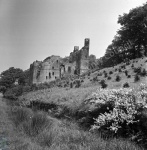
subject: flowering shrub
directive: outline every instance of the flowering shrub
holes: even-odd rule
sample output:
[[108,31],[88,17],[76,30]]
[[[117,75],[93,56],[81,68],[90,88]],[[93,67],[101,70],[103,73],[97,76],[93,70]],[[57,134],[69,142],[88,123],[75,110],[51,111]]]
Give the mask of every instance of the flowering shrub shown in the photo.
[[111,103],[112,108],[106,107],[107,111],[105,111],[102,113],[98,114],[98,117],[93,119],[95,120],[94,125],[92,125],[91,130],[97,130],[102,131],[107,130],[119,135],[132,136],[137,136],[141,135],[137,133],[145,134],[143,133],[147,132],[147,127],[142,125],[144,121],[145,122],[147,123],[147,115],[143,117],[142,112],[146,110],[147,106],[147,89],[144,84],[141,84],[138,89],[123,88],[119,89],[100,89],[96,92],[92,94],[91,98],[90,103],[99,107],[106,104],[107,103]]

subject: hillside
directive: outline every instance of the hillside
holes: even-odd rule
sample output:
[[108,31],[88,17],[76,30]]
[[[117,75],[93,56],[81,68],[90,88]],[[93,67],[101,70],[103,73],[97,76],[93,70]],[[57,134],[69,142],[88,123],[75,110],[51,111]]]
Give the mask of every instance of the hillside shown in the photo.
[[[130,87],[136,87],[141,83],[143,83],[147,85],[147,78],[145,74],[141,74],[141,72],[145,69],[147,72],[147,57],[143,57],[145,58],[139,58],[131,60],[130,61],[129,63],[121,63],[113,67],[105,68],[94,72],[90,74],[90,76],[86,76],[86,77],[82,86],[92,86],[93,84],[96,85],[100,86],[99,82],[102,80],[105,80],[108,85],[108,88],[118,88],[123,87],[123,84],[127,82],[128,83]],[[141,79],[136,82],[134,80],[136,74],[140,75],[139,76],[140,78]],[[120,76],[120,81],[116,81],[116,77],[117,75]],[[141,68],[139,72],[137,73],[137,68]]]

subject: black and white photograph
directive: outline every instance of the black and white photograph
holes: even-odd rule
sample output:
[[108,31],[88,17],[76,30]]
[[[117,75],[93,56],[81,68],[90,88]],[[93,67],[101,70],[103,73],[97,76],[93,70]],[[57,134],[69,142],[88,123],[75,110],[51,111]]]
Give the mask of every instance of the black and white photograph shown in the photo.
[[0,0],[0,150],[147,150],[147,0]]

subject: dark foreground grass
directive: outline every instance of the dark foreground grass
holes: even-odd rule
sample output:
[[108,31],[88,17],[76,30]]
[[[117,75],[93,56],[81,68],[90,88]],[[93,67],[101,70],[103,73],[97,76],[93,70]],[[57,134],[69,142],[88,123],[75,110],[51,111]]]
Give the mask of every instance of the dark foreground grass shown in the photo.
[[17,130],[17,132],[21,133],[24,138],[28,141],[25,146],[25,150],[143,150],[143,148],[141,148],[127,140],[121,139],[114,139],[104,140],[99,136],[89,132],[81,130],[76,124],[72,122],[68,122],[65,120],[58,120],[49,116],[48,116],[43,112],[34,112],[31,110],[27,108],[17,107],[10,109],[9,113],[14,124]]

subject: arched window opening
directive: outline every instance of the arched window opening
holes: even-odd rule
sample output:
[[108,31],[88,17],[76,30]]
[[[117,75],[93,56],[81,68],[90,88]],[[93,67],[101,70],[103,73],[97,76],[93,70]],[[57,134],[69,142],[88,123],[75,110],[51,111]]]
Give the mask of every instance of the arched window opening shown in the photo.
[[68,70],[68,72],[71,73],[71,67],[69,65]]
[[51,77],[51,73],[49,71],[49,80]]

